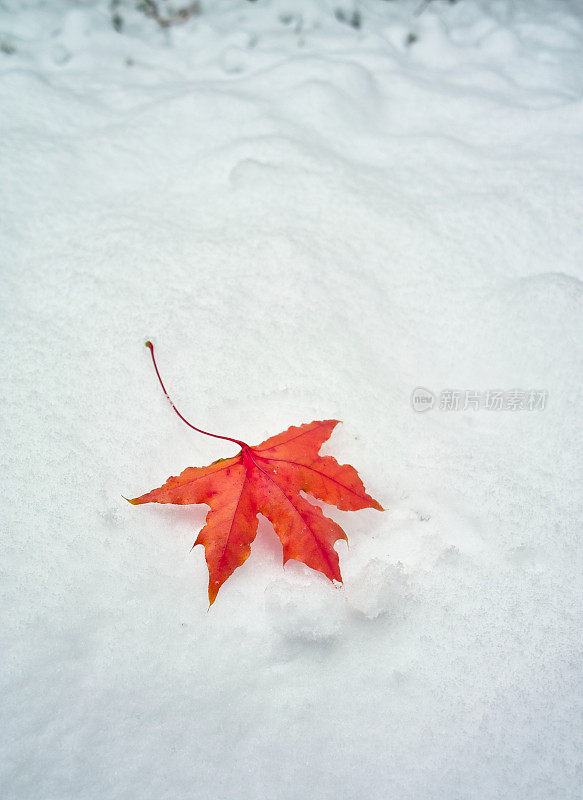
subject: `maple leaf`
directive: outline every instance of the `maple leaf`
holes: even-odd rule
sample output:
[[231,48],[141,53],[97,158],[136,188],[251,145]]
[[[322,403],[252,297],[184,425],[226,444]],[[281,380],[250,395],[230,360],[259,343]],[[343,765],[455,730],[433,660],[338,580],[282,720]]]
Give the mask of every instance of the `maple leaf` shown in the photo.
[[194,545],[203,544],[209,572],[209,600],[212,605],[222,584],[248,557],[257,532],[259,514],[264,515],[272,524],[283,546],[283,562],[295,559],[324,574],[331,580],[342,581],[335,541],[348,539],[341,527],[301,495],[303,491],[344,511],[371,508],[383,511],[379,503],[367,494],[356,470],[351,465],[340,465],[332,456],[319,456],[320,447],[330,436],[339,420],[316,421],[293,427],[255,446],[224,436],[219,436],[195,427],[182,416],[168,396],[158,370],[151,342],[147,342],[160,384],[173,409],[186,424],[201,433],[236,443],[242,448],[236,457],[218,460],[205,467],[189,467],[178,476],[169,478],[163,486],[128,501],[135,505],[152,502],[184,505],[204,503],[211,507],[206,522]]

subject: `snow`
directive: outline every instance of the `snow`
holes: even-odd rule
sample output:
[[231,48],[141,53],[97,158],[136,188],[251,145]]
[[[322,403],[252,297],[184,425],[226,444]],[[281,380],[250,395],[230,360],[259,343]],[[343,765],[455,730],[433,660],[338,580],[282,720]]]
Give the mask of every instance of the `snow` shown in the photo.
[[[581,787],[581,408],[583,120],[583,8],[576,0],[461,0],[457,3],[301,0],[208,0],[185,24],[162,29],[123,1],[123,30],[115,32],[106,0],[0,3],[0,96],[3,409],[2,598],[2,796],[5,800],[198,799],[354,800],[366,797],[424,800],[575,799]],[[155,341],[161,373],[179,410],[200,427],[255,443],[294,424],[330,417],[345,421],[322,450],[358,468],[367,488],[389,511],[327,512],[347,531],[349,544],[339,543],[342,587],[291,560],[283,570],[281,548],[265,519],[248,561],[227,581],[209,612],[203,548],[190,549],[207,507],[130,506],[121,497],[142,494],[183,469],[236,453],[231,444],[194,434],[168,408],[152,370],[144,339]],[[413,389],[548,392],[543,410],[412,410],[410,396]]]

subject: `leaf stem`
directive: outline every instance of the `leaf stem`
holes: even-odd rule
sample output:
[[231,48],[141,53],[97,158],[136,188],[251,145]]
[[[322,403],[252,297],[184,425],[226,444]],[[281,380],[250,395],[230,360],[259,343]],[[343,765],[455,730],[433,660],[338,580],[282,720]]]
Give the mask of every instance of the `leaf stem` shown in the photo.
[[147,340],[145,344],[149,348],[151,355],[155,371],[163,391],[173,410],[184,423],[194,430],[202,434],[216,438],[230,441],[237,444],[245,451],[249,451],[249,446],[245,443],[231,437],[214,434],[199,428],[190,423],[179,411],[170,397],[163,382],[157,365],[154,353],[154,347],[151,341]]

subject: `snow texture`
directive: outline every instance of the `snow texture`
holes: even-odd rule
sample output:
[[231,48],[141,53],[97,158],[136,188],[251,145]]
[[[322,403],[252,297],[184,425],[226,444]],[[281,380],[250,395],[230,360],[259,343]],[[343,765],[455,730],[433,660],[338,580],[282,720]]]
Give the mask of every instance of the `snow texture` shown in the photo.
[[[1,793],[3,800],[355,800],[368,797],[407,800],[576,800],[581,791],[581,381],[583,225],[583,6],[575,0],[461,0],[457,3],[366,0],[208,0],[183,24],[163,28],[123,1],[116,31],[107,1],[0,2],[0,99],[3,412]],[[327,512],[346,529],[350,544],[339,543],[343,587],[292,561],[283,570],[281,547],[264,519],[250,559],[231,577],[208,612],[203,548],[189,550],[205,518],[206,507],[131,506],[123,500],[159,485],[171,474],[236,453],[231,444],[190,432],[167,406],[151,368],[145,338],[152,338],[168,388],[180,410],[198,426],[255,443],[292,425],[328,417],[345,421],[322,450],[356,466],[369,490],[389,511]],[[547,391],[545,409],[412,410],[410,396],[414,389]]]

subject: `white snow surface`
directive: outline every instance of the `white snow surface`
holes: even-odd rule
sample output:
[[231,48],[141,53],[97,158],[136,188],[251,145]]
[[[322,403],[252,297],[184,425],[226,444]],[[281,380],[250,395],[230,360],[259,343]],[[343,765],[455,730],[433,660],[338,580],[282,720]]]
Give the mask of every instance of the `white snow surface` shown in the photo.
[[[366,797],[405,800],[570,800],[581,796],[581,387],[583,220],[583,5],[575,0],[461,0],[457,3],[366,0],[209,0],[184,24],[163,29],[124,1],[121,32],[114,30],[106,1],[4,2],[0,2],[0,87],[3,418],[1,795],[4,800],[359,800]],[[145,338],[155,341],[161,371],[178,408],[196,425],[255,444],[291,425],[329,417],[344,420],[322,450],[356,466],[368,489],[388,511],[326,512],[345,528],[350,544],[339,543],[342,587],[292,560],[283,569],[281,546],[265,519],[248,561],[231,576],[209,611],[203,548],[190,549],[208,508],[126,504],[185,468],[236,454],[234,445],[193,433],[171,412],[153,373]],[[545,410],[411,410],[410,393],[419,386],[433,390],[546,390]]]

